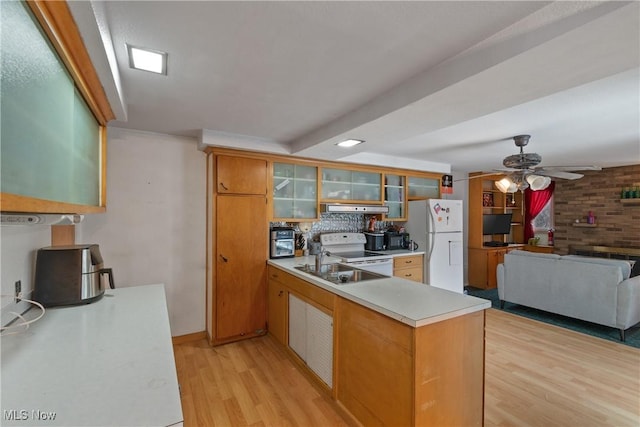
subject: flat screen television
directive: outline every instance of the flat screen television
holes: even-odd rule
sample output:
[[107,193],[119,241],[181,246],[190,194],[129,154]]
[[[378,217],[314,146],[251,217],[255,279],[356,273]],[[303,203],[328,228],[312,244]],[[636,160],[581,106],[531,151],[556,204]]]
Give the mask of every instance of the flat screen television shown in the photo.
[[505,214],[487,214],[483,215],[483,235],[489,235],[510,234],[511,230],[511,225],[512,215],[510,212]]

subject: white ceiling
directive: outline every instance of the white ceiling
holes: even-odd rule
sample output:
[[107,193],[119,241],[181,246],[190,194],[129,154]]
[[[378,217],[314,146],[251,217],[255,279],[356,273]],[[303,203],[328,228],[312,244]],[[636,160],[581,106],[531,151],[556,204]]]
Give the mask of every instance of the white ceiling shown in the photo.
[[[203,144],[219,144],[319,158],[442,171],[473,171],[500,168],[502,158],[517,151],[510,137],[520,134],[533,135],[526,150],[543,155],[543,166],[592,164],[607,167],[640,163],[640,2],[442,1],[345,1],[223,2],[111,1],[107,2],[69,2],[117,117],[111,126],[178,135],[198,136]],[[125,43],[169,52],[167,77],[129,69]],[[347,151],[334,144],[347,138],[366,139],[366,143]]]

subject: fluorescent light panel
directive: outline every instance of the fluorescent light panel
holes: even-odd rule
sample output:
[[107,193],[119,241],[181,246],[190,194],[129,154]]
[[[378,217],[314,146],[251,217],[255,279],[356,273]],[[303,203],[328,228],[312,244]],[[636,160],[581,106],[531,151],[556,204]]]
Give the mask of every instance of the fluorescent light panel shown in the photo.
[[127,44],[127,48],[129,57],[129,62],[130,68],[166,75],[167,53],[138,47]]
[[352,147],[356,145],[360,144],[364,142],[363,140],[349,139],[348,140],[342,141],[336,144],[337,146],[344,147],[349,148],[347,147]]

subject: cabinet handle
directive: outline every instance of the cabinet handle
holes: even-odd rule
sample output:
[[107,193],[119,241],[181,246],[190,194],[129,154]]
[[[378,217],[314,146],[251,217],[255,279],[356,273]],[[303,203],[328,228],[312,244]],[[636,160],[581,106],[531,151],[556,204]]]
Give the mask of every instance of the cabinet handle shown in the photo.
[[412,263],[412,260],[406,260],[405,263],[408,264]]
[[220,253],[220,257],[224,262],[228,262],[228,258],[227,258],[221,254]]
[[282,291],[281,289],[278,294],[278,296],[282,296],[284,293],[283,289]]
[[219,184],[222,188],[224,190],[228,190],[228,188],[223,184],[225,183],[220,182],[220,184]]
[[405,273],[405,277],[410,277],[413,275],[410,273],[406,274]]

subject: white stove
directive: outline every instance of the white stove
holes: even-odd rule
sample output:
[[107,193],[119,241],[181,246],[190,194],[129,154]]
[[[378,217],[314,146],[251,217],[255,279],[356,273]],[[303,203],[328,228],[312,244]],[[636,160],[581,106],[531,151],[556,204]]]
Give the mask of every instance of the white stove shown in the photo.
[[364,250],[364,246],[366,242],[366,236],[362,233],[345,232],[347,233],[331,233],[321,234],[320,239],[323,249],[329,252],[333,256],[340,257],[342,262],[353,267],[389,276],[393,276],[393,258],[389,255],[371,251]]

